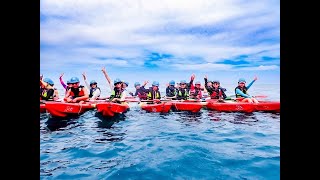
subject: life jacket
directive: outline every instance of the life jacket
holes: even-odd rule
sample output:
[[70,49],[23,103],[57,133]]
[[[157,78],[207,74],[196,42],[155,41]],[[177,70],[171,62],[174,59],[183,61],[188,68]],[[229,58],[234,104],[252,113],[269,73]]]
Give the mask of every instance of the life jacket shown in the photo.
[[[53,87],[52,89],[40,88],[40,100],[52,100],[55,95],[54,92],[55,89]],[[48,94],[49,90],[52,90],[53,91],[51,95]]]
[[170,91],[167,93],[166,92],[166,96],[171,97],[178,95],[177,94],[177,89],[174,87],[169,86],[169,87],[166,88]]
[[247,90],[248,90],[246,86],[245,86],[242,88],[239,86],[238,85],[235,89],[235,94],[237,98],[242,97],[241,95],[236,93],[237,88],[238,89],[240,90],[245,94],[247,94]]
[[210,95],[211,99],[219,99],[220,97],[223,98],[222,91],[222,89],[220,88],[214,89],[213,87],[212,91],[213,90],[211,94]]
[[[90,92],[89,97],[90,99],[92,97],[94,92],[98,89],[101,91],[99,87],[95,87],[97,88],[90,88]],[[101,95],[97,96],[97,97],[101,97],[99,96]]]
[[197,97],[199,95],[201,99],[202,94],[201,89],[202,88],[197,89],[199,88],[195,88],[192,90],[190,90],[190,96]]
[[73,88],[73,87],[69,89],[71,89],[70,96],[73,96],[71,97],[75,98],[79,97],[84,96],[84,89],[83,91],[84,86],[80,86],[77,88]]
[[157,89],[157,91],[152,91],[154,90],[150,91],[149,92],[147,96],[148,100],[159,99],[161,99],[160,93]]
[[[187,88],[183,89],[179,88],[178,91],[178,97],[182,97],[182,98],[186,99],[190,96],[189,95]],[[184,90],[184,93],[181,92]]]
[[138,92],[137,95],[140,99],[144,100],[147,99],[147,94],[144,92],[140,92],[142,93]]
[[113,89],[109,98],[109,101],[111,101],[115,98],[121,98],[122,92],[125,91],[121,88],[119,89],[116,87],[114,87],[114,91]]

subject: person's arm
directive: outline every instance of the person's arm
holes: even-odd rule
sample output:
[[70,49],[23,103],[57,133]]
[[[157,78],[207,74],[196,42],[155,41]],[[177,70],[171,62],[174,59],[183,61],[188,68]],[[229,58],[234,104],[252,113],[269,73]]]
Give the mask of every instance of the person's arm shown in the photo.
[[170,96],[169,97],[171,96],[171,92],[168,86],[166,89],[166,96]]
[[72,101],[75,102],[80,101],[84,101],[88,99],[89,97],[88,90],[86,88],[82,88],[84,92],[84,96],[78,97],[73,99]]
[[59,99],[59,95],[58,90],[54,90],[54,100],[58,100]]
[[68,88],[67,87],[67,86],[64,82],[62,78],[64,74],[65,73],[62,73],[59,78],[60,82],[64,89]]
[[39,81],[43,84],[42,85],[46,87],[48,84],[49,83],[47,83],[42,80]]
[[83,75],[83,77],[85,84],[88,89],[90,89],[90,86],[86,80],[87,79],[86,76],[85,72],[81,75]]
[[[240,89],[236,89],[236,94],[238,94],[246,98],[251,98],[251,96],[247,94],[244,94]],[[223,92],[223,91],[222,90],[222,92]]]
[[205,83],[204,86],[205,84],[205,89],[208,90],[207,81],[208,83],[207,76],[206,74],[204,78]]
[[224,100],[225,99],[227,98],[227,97],[224,91],[224,90],[221,89],[222,95]]
[[100,95],[101,93],[100,89],[96,89],[93,93],[93,96],[91,98],[92,100],[96,100]]
[[249,84],[247,87],[247,91],[251,86],[257,79],[257,77],[255,77],[253,81],[250,83]]
[[125,101],[126,95],[126,91],[123,91],[121,94],[120,102],[121,100],[121,102]]
[[104,68],[103,66],[102,71],[104,75],[107,80],[111,90],[112,91],[114,87],[113,86],[111,79],[108,75],[105,69],[105,66]]

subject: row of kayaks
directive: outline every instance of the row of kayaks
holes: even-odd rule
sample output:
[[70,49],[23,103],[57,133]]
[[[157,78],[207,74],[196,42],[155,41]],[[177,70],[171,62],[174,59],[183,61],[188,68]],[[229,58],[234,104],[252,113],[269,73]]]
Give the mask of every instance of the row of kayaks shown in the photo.
[[[162,101],[159,103],[154,104],[150,104],[147,102],[139,102],[138,105],[143,110],[150,112],[168,113],[170,111],[187,111],[195,113],[200,111],[203,107],[212,110],[224,112],[246,112],[248,113],[256,111],[269,112],[280,112],[280,101],[261,101],[258,103],[250,103],[242,102],[228,101],[220,102],[216,100],[208,100],[203,102],[199,101],[177,101],[173,100],[171,101]],[[121,114],[124,113],[130,109],[129,103],[133,103],[136,101],[126,102],[122,104],[105,101],[86,102],[81,104],[79,103],[72,103],[60,102],[48,101],[46,102],[40,103],[40,113],[48,112],[55,117],[65,117],[69,115],[80,115],[88,110],[95,109],[105,117],[112,117],[117,114]]]

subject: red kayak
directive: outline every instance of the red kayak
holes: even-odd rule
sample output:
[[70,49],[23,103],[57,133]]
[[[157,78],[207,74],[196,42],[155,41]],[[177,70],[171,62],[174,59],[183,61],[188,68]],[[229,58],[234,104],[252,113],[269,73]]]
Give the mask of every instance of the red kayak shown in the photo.
[[116,114],[118,114],[126,112],[129,107],[127,103],[123,104],[116,103],[110,102],[103,102],[101,103],[97,103],[96,105],[97,111],[103,115],[104,116],[108,117],[112,117]]
[[93,109],[94,109],[94,104],[90,102],[86,102],[81,104],[80,103],[76,103],[58,102],[46,102],[45,105],[47,112],[48,112],[54,117],[66,117],[70,115],[78,115],[82,114],[88,110]]
[[255,110],[257,111],[272,112],[280,112],[280,101],[259,101],[259,103],[255,103],[254,106],[255,104]]
[[200,110],[203,106],[204,105],[199,102],[194,102],[190,101],[186,100],[188,101],[178,102],[174,102],[173,100],[172,105],[172,106],[175,110],[182,111],[188,111],[192,112],[196,113],[194,112],[199,112]]
[[213,110],[227,112],[251,112],[255,111],[255,108],[254,103],[240,102],[227,102],[229,101],[221,102],[217,102],[217,100],[208,100],[207,108]]
[[46,111],[46,109],[45,104],[40,104],[40,113],[45,113]]
[[168,113],[170,111],[172,104],[172,102],[162,102],[158,104],[147,104],[143,102],[141,104],[140,102],[141,109],[142,109],[148,112],[155,112]]

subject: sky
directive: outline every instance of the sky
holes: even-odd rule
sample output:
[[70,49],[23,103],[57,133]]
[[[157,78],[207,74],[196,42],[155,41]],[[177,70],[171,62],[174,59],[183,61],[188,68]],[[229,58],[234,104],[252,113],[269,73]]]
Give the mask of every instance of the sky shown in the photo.
[[74,76],[82,80],[82,73],[85,72],[89,81],[94,79],[102,85],[106,85],[104,76],[101,70],[104,66],[113,81],[116,77],[129,82],[129,86],[133,86],[133,82],[149,80],[150,84],[154,81],[158,81],[163,84],[173,80],[177,82],[181,80],[189,80],[193,72],[196,77],[195,81],[204,82],[203,78],[206,74],[209,80],[218,80],[222,83],[237,85],[238,78],[244,78],[250,82],[255,76],[259,77],[257,83],[266,84],[280,84],[280,0],[161,0],[89,0],[40,0],[40,74],[53,80],[55,84],[59,84],[59,74],[64,73],[63,80],[67,80]]

